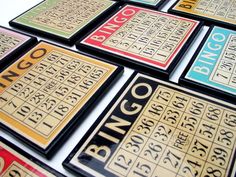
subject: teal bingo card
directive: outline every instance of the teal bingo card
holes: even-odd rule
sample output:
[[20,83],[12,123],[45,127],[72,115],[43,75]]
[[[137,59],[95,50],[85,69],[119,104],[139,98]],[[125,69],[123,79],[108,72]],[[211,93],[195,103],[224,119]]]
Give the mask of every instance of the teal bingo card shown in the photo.
[[231,99],[236,97],[236,31],[234,31],[219,27],[215,26],[212,26],[192,59],[182,75],[179,82],[189,87],[193,87],[201,90],[199,91],[207,92],[210,94],[212,94],[235,103],[235,99]]
[[169,0],[123,0],[127,3],[134,4],[143,6],[148,7],[158,8],[162,5],[168,1]]
[[132,0],[130,1],[137,2],[145,4],[154,5],[158,5],[156,4],[160,2],[160,0]]

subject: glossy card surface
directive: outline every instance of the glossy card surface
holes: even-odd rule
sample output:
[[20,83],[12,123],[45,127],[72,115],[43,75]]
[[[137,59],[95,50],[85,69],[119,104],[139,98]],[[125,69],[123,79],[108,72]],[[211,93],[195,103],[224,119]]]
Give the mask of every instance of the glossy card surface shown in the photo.
[[187,42],[196,28],[197,28],[200,22],[193,20],[171,15],[169,14],[147,9],[130,5],[125,6],[79,43],[77,47],[80,49],[80,46],[88,48],[91,47],[96,50],[101,50],[108,53],[117,55],[119,58],[114,59],[115,62],[128,62],[127,67],[132,67],[133,62],[140,65],[147,65],[147,68],[152,67],[156,69],[167,71],[171,64],[178,58],[178,54],[182,53],[183,47]]
[[1,73],[0,78],[0,119],[3,126],[26,139],[29,144],[34,144],[45,151],[56,138],[56,137],[67,129],[71,121],[77,119],[78,121],[81,117],[75,117],[75,114],[84,112],[87,108],[91,100],[93,100],[99,96],[95,96],[107,87],[107,83],[110,83],[113,78],[122,69],[114,65],[64,49],[54,45],[43,42],[40,43],[8,68]]
[[20,46],[30,39],[30,37],[13,31],[9,30],[5,28],[0,27],[0,60],[1,60],[12,52]]
[[65,176],[47,166],[33,157],[28,154],[27,154],[7,141],[0,137],[0,176],[3,177],[17,177],[15,176],[22,177],[62,177]]
[[195,58],[193,58],[193,63],[191,62],[186,72],[187,72],[183,79],[189,80],[198,83],[232,94],[236,98],[236,31],[234,31],[219,27],[213,27],[213,28],[204,43],[200,50]]
[[46,0],[19,16],[14,19],[10,24],[16,24],[26,26],[27,28],[31,28],[51,34],[62,38],[69,39],[74,35],[80,30],[114,4],[114,2],[109,0],[75,0],[77,1],[71,0]]
[[174,84],[156,79],[149,76],[137,73],[133,75],[127,83],[110,104],[64,162],[64,165],[75,172],[88,176],[133,176],[172,177],[176,176],[181,177],[192,176],[212,176],[210,175],[225,176],[230,175],[232,166],[235,160],[236,118],[236,112],[235,105],[230,104],[178,86]]
[[204,18],[204,20],[207,20],[209,24],[215,23],[215,24],[224,26],[224,25],[235,29],[236,25],[236,1],[232,0],[182,0],[178,0],[178,1],[175,5],[171,7],[170,12],[177,13],[182,15],[186,15],[190,18],[193,18],[193,16]]

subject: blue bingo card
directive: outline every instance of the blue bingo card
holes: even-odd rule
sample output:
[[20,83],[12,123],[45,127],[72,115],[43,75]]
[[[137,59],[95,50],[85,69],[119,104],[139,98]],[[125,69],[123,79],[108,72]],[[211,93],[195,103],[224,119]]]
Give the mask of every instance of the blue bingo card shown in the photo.
[[161,0],[129,0],[131,1],[145,4],[149,5],[153,5],[154,6],[158,4]]
[[221,27],[213,26],[209,31],[207,36],[200,46],[198,50],[189,65],[186,69],[181,78],[181,81],[187,80],[190,82],[195,82],[195,85],[199,84],[205,86],[205,88],[210,87],[221,92],[225,92],[226,94],[230,94],[234,96],[236,95],[236,31],[226,29]]

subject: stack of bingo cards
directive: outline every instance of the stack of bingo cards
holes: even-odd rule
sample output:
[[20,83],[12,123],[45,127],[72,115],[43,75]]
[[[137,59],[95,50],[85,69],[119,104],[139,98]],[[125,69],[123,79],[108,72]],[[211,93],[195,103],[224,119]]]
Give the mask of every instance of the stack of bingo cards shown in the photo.
[[42,41],[0,74],[0,126],[12,134],[20,139],[46,157],[50,157],[69,134],[78,123],[82,121],[82,116],[89,111],[89,107],[104,91],[115,79],[115,77],[123,71],[123,68],[109,63],[104,62],[94,58],[85,56],[71,51]]
[[76,45],[78,49],[86,52],[99,54],[103,57],[109,57],[109,59],[115,62],[120,63],[143,72],[152,74],[163,79],[168,79],[171,73],[175,68],[183,55],[201,27],[201,23],[198,21],[180,17],[162,12],[147,9],[131,5],[126,5],[120,9],[112,16],[92,32],[78,41]]
[[210,94],[221,99],[231,102],[235,104],[236,94],[236,31],[234,31],[219,27],[215,26],[212,26],[209,31],[202,43],[199,47],[196,53],[186,69],[185,70],[180,79],[180,84],[190,87],[192,87],[207,94]]
[[16,57],[22,54],[26,50],[37,42],[36,38],[29,36],[25,34],[22,34],[18,32],[0,26],[0,71],[2,71],[5,66],[10,64]]
[[46,0],[37,5],[14,19],[10,21],[10,25],[21,29],[26,30],[35,34],[39,34],[48,38],[55,40],[71,45],[73,45],[77,36],[82,35],[89,29],[89,22],[91,26],[96,24],[95,21],[98,17],[103,17],[100,15],[105,15],[109,11],[113,9],[115,2],[108,0],[50,0]]
[[236,28],[236,1],[234,0],[178,0],[169,10],[169,12],[175,14],[191,18],[194,18],[198,20],[202,20],[206,22],[206,24],[213,24],[218,25],[224,27],[230,28],[235,30]]

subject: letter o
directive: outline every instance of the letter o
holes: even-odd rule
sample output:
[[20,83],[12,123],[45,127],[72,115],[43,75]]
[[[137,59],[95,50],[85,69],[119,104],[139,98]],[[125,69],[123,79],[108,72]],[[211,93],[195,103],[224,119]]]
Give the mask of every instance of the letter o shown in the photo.
[[34,50],[30,55],[31,58],[33,59],[37,59],[43,57],[47,52],[48,51],[44,48],[41,48]]
[[219,42],[223,42],[225,39],[225,35],[224,35],[220,33],[215,33],[212,35],[212,39],[215,41]]
[[[140,99],[144,99],[148,97],[152,94],[152,88],[149,84],[145,83],[139,83],[134,86],[133,87],[131,91],[131,93],[135,98]],[[147,90],[148,91],[144,94],[140,95],[135,91],[140,87],[145,87]]]

